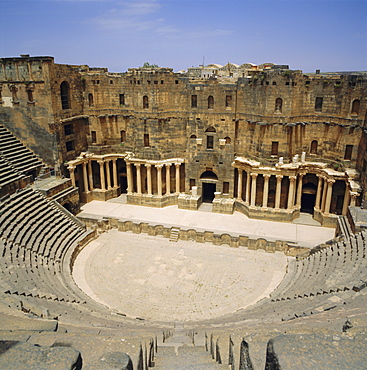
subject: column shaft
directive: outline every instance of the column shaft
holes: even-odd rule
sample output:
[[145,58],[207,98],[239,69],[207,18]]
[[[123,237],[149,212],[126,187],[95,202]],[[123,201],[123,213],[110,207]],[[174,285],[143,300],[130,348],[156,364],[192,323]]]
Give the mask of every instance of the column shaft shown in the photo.
[[301,207],[302,194],[303,176],[305,175],[301,174],[299,175],[298,176],[298,183],[297,194],[296,205],[297,207]]
[[342,215],[346,216],[345,215],[347,214],[348,208],[350,201],[350,192],[348,184],[346,182],[346,187],[344,197],[342,212]]
[[177,194],[180,193],[180,164],[175,163],[177,164],[175,164],[176,170],[176,192]]
[[249,172],[247,172],[246,184],[246,188],[245,203],[246,204],[248,205],[250,201],[250,181],[251,177]]
[[276,187],[275,204],[275,208],[278,209],[280,208],[281,190],[281,184],[283,176],[281,175],[276,175],[276,181],[277,179]]
[[127,194],[132,194],[133,188],[133,181],[132,174],[131,163],[126,163],[127,175]]
[[110,165],[110,160],[108,160],[104,163],[106,164],[106,168],[107,184],[107,189],[110,190],[111,188],[111,182]]
[[321,212],[324,212],[325,208],[326,197],[327,193],[327,187],[328,187],[327,183],[327,179],[325,177],[324,179],[323,190],[322,195],[321,208]]
[[77,186],[76,185],[75,179],[75,175],[74,173],[75,167],[73,166],[68,166],[69,174],[70,172],[70,177],[72,184],[73,187]]
[[113,186],[114,188],[118,188],[118,184],[117,171],[116,159],[114,159],[112,160],[113,166]]
[[317,191],[316,195],[315,208],[316,210],[320,210],[320,204],[322,189],[322,185],[323,179],[322,177],[318,175],[318,180]]
[[136,164],[136,170],[137,186],[137,194],[140,195],[142,194],[142,190],[141,175],[141,166],[140,164]]
[[242,169],[238,169],[238,181],[237,194],[237,198],[238,200],[242,200],[242,187],[243,175],[243,171]]
[[330,178],[327,182],[327,192],[325,204],[325,209],[324,213],[327,214],[331,213],[330,212],[331,198],[332,200],[333,182],[334,184],[335,180],[330,180]]
[[84,190],[85,192],[89,192],[88,182],[87,167],[87,163],[85,162],[82,163],[83,172],[83,176]]
[[255,206],[256,198],[256,181],[258,174],[256,173],[251,173],[251,180],[252,178],[251,187],[251,199],[250,206]]
[[104,166],[104,162],[102,161],[97,162],[99,163],[100,167],[100,176],[101,188],[102,190],[106,190],[105,179]]
[[151,169],[151,165],[149,164],[144,165],[146,166],[147,170],[147,187],[148,195],[152,195],[152,186]]
[[262,176],[264,177],[264,179],[263,196],[263,198],[262,207],[267,208],[268,204],[268,200],[269,184],[269,180],[271,175],[267,174],[266,174]]
[[171,164],[166,164],[166,195],[170,195],[170,172]]
[[161,197],[162,195],[162,167],[164,166],[160,165],[158,165],[156,166],[157,170],[157,182],[158,192],[158,196]]
[[93,191],[94,187],[93,180],[92,163],[92,162],[90,159],[88,162],[88,171],[89,183],[89,187],[90,191]]

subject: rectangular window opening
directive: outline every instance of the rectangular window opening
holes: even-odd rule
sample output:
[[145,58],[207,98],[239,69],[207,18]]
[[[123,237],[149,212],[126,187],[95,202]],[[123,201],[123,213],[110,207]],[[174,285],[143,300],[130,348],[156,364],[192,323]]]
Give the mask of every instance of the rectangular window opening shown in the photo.
[[150,146],[149,141],[149,134],[144,134],[144,147],[148,147]]
[[278,154],[278,147],[279,143],[276,141],[272,141],[271,154],[272,155],[277,156]]
[[223,182],[223,194],[229,194],[229,182]]
[[70,141],[66,142],[66,151],[69,152],[75,150],[74,141]]
[[321,97],[316,97],[315,104],[315,111],[317,112],[321,112],[322,110],[323,98]]
[[214,147],[214,136],[210,136],[212,135],[208,136],[207,137],[207,149],[213,149]]
[[121,105],[125,105],[125,98],[124,94],[119,94],[119,104]]
[[70,135],[74,133],[73,128],[73,124],[68,124],[64,126],[64,132],[65,136]]
[[91,131],[92,143],[97,143],[96,131]]
[[344,158],[346,160],[351,160],[352,158],[353,145],[346,145],[345,149],[345,153]]

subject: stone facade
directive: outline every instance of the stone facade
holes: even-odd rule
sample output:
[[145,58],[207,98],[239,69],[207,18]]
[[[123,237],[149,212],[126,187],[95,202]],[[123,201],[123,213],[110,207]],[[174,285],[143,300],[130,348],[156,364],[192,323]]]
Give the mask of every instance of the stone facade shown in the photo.
[[366,109],[367,75],[363,72],[308,74],[282,66],[248,66],[246,73],[223,77],[216,76],[196,77],[189,73],[175,73],[169,68],[135,68],[123,73],[110,73],[107,69],[55,64],[52,57],[24,57],[0,59],[1,108],[0,115],[3,124],[8,127],[49,164],[59,168],[79,189],[82,201],[105,200],[127,192],[128,203],[159,207],[176,204],[183,208],[197,209],[202,202],[213,202],[213,211],[227,213],[237,210],[251,217],[273,220],[291,221],[299,216],[299,212],[309,212],[325,226],[334,226],[338,215],[345,215],[349,206],[360,205],[365,198],[367,157],[366,152]]

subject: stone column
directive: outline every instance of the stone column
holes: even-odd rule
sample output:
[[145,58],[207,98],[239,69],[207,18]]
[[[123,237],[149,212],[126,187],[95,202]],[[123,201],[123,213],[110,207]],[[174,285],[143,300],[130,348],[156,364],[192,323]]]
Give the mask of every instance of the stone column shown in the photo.
[[346,183],[346,187],[344,197],[342,212],[342,215],[346,216],[345,215],[347,214],[348,208],[350,201],[350,192],[347,181]]
[[163,165],[156,165],[157,171],[157,179],[158,195],[160,197],[162,197],[162,173],[161,173]]
[[303,174],[299,174],[298,177],[298,183],[297,194],[296,205],[297,207],[301,207],[302,190],[303,180]]
[[110,190],[111,188],[111,182],[110,165],[110,160],[108,160],[104,163],[106,163],[106,168],[107,184],[107,189]]
[[289,176],[289,182],[290,180],[288,196],[287,209],[292,209],[294,205],[294,187],[296,179],[296,176]]
[[327,214],[331,213],[330,212],[330,208],[332,196],[333,185],[335,181],[336,180],[330,179],[328,179],[327,182],[327,192],[325,204],[325,209],[324,213]]
[[114,188],[118,188],[118,183],[117,172],[117,168],[116,159],[114,159],[112,160],[113,166],[113,182]]
[[147,171],[147,187],[148,195],[152,196],[152,186],[151,169],[151,165],[149,164],[145,164]]
[[243,171],[242,169],[238,169],[238,181],[237,194],[237,198],[238,200],[242,200],[242,187],[243,175]]
[[166,164],[166,195],[170,195],[170,172],[171,164]]
[[317,191],[316,195],[315,208],[316,210],[320,210],[320,204],[322,189],[322,184],[323,180],[322,176],[318,175],[317,174],[318,180]]
[[350,206],[355,207],[356,205],[356,200],[359,195],[357,192],[350,192],[351,199],[350,204]]
[[132,194],[133,186],[133,178],[132,174],[131,163],[126,162],[127,176],[127,194]]
[[256,198],[256,181],[258,174],[256,173],[251,173],[250,175],[252,180],[251,183],[251,199],[250,206],[255,206]]
[[85,162],[82,163],[83,173],[83,180],[84,186],[84,190],[87,194],[89,191],[88,182],[87,167],[87,163]]
[[176,163],[175,165],[176,169],[176,193],[179,194],[180,192],[180,163]]
[[105,183],[105,177],[104,168],[104,164],[103,160],[99,161],[98,162],[100,166],[100,176],[101,188],[102,190],[106,190]]
[[322,197],[321,204],[321,209],[320,207],[321,212],[324,212],[325,208],[326,197],[327,193],[327,179],[325,178],[323,178],[324,182],[323,187]]
[[268,200],[269,184],[269,180],[271,175],[269,174],[265,174],[263,175],[264,179],[263,196],[262,206],[263,208],[267,208],[268,204]]
[[140,195],[142,194],[142,190],[141,175],[141,164],[137,163],[136,165],[135,163],[136,170],[137,186],[137,194]]
[[89,183],[89,187],[90,191],[93,191],[94,187],[93,180],[92,163],[92,162],[90,159],[88,162],[88,171]]
[[248,205],[249,205],[250,199],[250,179],[251,177],[249,172],[247,172],[246,187],[245,204]]
[[69,165],[68,168],[69,171],[72,184],[73,187],[77,186],[76,185],[75,178],[74,169],[75,171],[75,166],[71,165]]
[[275,208],[278,209],[280,208],[281,190],[281,183],[283,176],[284,175],[276,175],[276,181],[277,179],[276,187],[275,204]]

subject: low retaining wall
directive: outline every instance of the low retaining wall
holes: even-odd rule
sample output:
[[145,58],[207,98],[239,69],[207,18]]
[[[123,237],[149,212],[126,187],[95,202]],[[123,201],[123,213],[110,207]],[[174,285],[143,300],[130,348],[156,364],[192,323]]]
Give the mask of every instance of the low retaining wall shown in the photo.
[[[278,251],[284,252],[287,256],[296,256],[302,253],[303,254],[309,250],[306,248],[294,246],[294,242],[281,240],[270,241],[263,238],[252,239],[248,236],[234,236],[226,233],[222,234],[217,234],[211,231],[200,231],[193,229],[184,229],[180,228],[178,236],[179,240],[194,241],[201,243],[209,242],[215,245],[228,245],[235,248],[242,247],[246,247],[253,250],[261,249],[271,253]],[[136,222],[114,218],[95,218],[91,216],[79,218],[84,222],[86,226],[92,228],[97,226],[98,232],[105,232],[112,228],[117,229],[123,232],[132,232],[136,234],[143,233],[154,236],[162,236],[166,238],[170,238],[172,229],[176,229],[179,227],[158,224],[156,225],[143,222]]]

